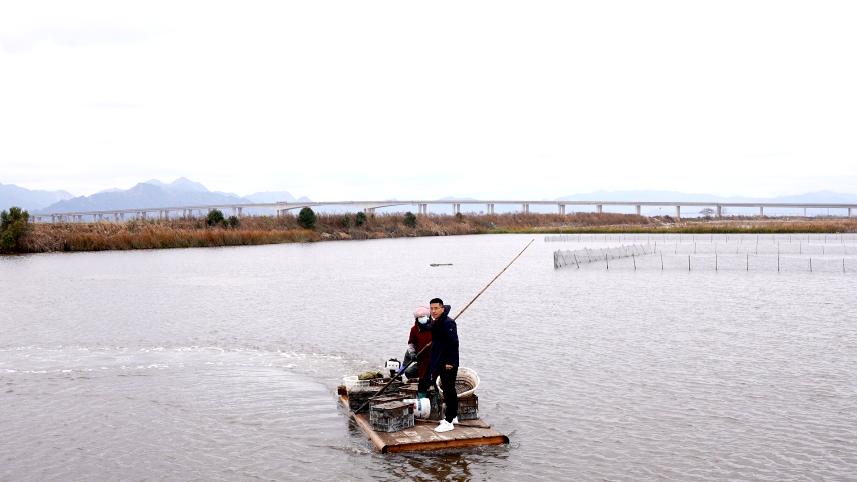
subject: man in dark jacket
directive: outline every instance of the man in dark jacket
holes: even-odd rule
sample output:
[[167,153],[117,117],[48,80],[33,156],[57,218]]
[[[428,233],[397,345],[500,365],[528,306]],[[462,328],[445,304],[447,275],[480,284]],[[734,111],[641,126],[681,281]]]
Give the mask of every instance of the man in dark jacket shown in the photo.
[[445,417],[434,431],[443,432],[453,430],[454,424],[457,420],[458,400],[455,384],[459,362],[459,342],[455,320],[449,317],[450,306],[444,305],[442,300],[438,298],[433,298],[430,303],[432,341],[430,363],[431,380],[436,379],[439,375],[446,405]]

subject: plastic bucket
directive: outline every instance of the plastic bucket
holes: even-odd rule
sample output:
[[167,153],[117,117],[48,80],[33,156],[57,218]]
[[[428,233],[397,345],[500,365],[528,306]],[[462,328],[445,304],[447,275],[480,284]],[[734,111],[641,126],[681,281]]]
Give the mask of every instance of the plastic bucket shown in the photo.
[[358,381],[358,376],[356,375],[351,375],[347,376],[342,377],[342,383],[346,388],[347,389],[351,389]]
[[421,398],[419,399],[405,399],[404,402],[412,404],[414,408],[414,417],[421,419],[429,419],[431,412],[431,401],[427,398]]

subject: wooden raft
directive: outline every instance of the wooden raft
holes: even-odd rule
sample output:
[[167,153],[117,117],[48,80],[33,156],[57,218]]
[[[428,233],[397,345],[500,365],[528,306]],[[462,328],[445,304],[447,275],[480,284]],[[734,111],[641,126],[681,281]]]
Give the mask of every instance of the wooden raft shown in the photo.
[[[433,430],[440,422],[434,421],[417,420],[414,427],[395,432],[377,432],[373,430],[369,420],[368,414],[363,413],[357,414],[351,413],[357,424],[366,434],[375,447],[382,453],[390,453],[424,451],[508,444],[509,438],[493,429],[490,425],[479,419],[465,421],[455,425],[455,429],[448,432],[438,433]],[[340,395],[340,399],[347,409],[348,401],[347,395]]]

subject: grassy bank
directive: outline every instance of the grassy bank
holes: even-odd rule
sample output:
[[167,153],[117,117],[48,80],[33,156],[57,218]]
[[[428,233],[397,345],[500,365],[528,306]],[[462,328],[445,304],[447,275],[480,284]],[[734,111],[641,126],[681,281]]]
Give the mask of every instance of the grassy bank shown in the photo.
[[367,239],[495,233],[699,233],[826,233],[857,232],[857,220],[839,219],[773,219],[757,218],[718,220],[693,219],[678,222],[670,217],[649,217],[608,213],[578,213],[570,215],[517,213],[496,215],[418,216],[414,226],[408,226],[404,214],[382,214],[368,217],[361,225],[354,215],[337,215],[319,214],[314,229],[305,229],[299,226],[295,216],[242,218],[238,227],[209,227],[203,219],[129,221],[125,223],[109,223],[31,224],[21,243],[23,252],[87,251],[252,245],[330,240]]

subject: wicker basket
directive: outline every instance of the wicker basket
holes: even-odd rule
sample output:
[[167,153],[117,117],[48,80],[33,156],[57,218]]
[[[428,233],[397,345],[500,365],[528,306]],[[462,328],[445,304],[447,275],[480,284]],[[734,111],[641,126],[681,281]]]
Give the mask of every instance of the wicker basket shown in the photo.
[[[455,385],[456,387],[456,392],[459,398],[465,398],[473,395],[480,382],[478,375],[475,370],[464,367],[459,367],[457,373]],[[443,392],[441,386],[439,376],[436,382],[438,389],[442,396]]]

